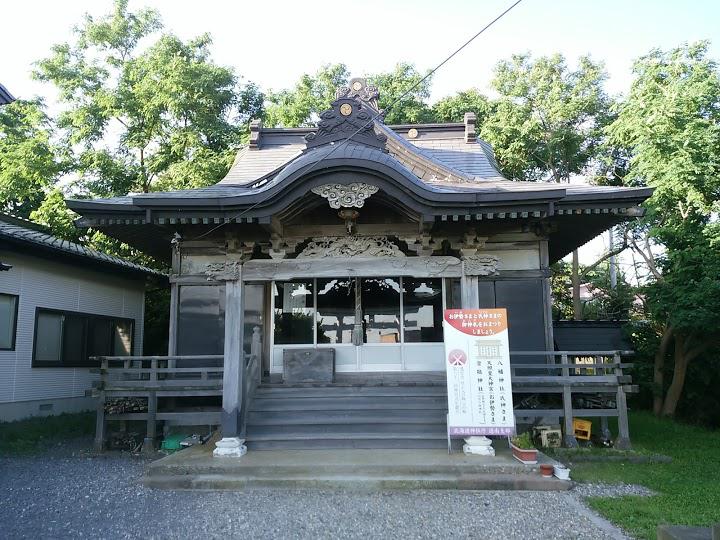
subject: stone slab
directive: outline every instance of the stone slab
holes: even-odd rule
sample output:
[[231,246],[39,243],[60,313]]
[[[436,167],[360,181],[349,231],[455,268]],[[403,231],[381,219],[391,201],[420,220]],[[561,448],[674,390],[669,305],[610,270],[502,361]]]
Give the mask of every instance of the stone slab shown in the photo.
[[[370,490],[398,489],[525,490],[566,490],[572,487],[572,482],[542,477],[539,472],[539,465],[527,466],[515,461],[508,449],[498,445],[495,457],[467,456],[461,453],[448,454],[446,450],[294,450],[252,451],[238,459],[214,459],[211,454],[213,444],[209,442],[204,445],[190,448],[153,462],[147,468],[142,481],[146,486],[163,489],[220,489],[235,490],[253,487],[312,488],[332,488]],[[538,462],[557,463],[541,454]]]
[[334,379],[335,350],[331,348],[324,348],[320,349],[310,348],[304,348],[300,349],[283,349],[283,381],[288,384],[309,383],[332,383]]

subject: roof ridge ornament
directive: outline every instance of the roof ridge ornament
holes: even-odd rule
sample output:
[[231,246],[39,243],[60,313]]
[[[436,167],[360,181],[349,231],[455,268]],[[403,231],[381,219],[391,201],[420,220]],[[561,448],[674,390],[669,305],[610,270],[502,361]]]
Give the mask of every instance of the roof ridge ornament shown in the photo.
[[346,97],[355,98],[359,100],[363,103],[373,108],[376,112],[379,111],[378,105],[379,93],[378,89],[376,86],[369,84],[365,78],[351,78],[348,85],[339,87],[336,91],[336,99]]
[[332,102],[331,108],[321,113],[317,131],[309,134],[305,137],[307,149],[348,139],[354,142],[373,147],[385,151],[387,136],[374,130],[373,109],[364,106],[358,99],[350,97],[342,97]]

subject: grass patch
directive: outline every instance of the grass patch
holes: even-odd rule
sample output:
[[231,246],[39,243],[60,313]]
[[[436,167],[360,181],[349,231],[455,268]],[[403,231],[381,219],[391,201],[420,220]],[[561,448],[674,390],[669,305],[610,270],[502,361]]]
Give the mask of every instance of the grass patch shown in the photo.
[[713,431],[656,418],[651,413],[635,412],[630,414],[630,429],[633,445],[640,454],[660,454],[672,457],[672,463],[645,463],[611,462],[575,463],[573,469],[573,478],[581,482],[622,482],[643,485],[657,492],[657,497],[590,498],[588,503],[606,517],[638,538],[655,539],[657,526],[661,524],[672,524],[696,526],[709,526],[720,521],[720,431]]
[[64,414],[44,417],[36,417],[21,421],[0,423],[0,455],[25,454],[39,452],[60,441],[93,434],[95,429],[95,413]]

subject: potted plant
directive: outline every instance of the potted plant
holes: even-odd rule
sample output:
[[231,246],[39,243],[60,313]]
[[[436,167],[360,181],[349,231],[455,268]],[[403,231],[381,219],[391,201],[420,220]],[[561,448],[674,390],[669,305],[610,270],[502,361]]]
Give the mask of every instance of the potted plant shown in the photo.
[[520,435],[517,435],[509,439],[509,444],[514,457],[523,464],[532,465],[537,464],[537,449],[535,448],[528,432],[526,432]]
[[554,474],[558,479],[563,480],[570,480],[570,469],[562,465],[555,465],[554,470]]

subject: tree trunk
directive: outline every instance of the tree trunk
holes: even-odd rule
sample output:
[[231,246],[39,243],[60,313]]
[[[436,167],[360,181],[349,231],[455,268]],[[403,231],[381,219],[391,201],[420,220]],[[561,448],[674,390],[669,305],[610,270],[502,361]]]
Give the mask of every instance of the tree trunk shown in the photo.
[[580,283],[578,250],[577,249],[572,252],[572,289],[573,311],[573,320],[582,320],[582,305],[580,295]]
[[665,359],[668,347],[673,335],[672,325],[666,324],[663,330],[660,343],[654,357],[653,384],[654,382],[653,397],[653,411],[656,416],[661,416],[663,405],[664,381],[664,371]]
[[676,411],[677,406],[683,390],[689,357],[687,356],[685,347],[686,343],[686,336],[676,333],[675,338],[673,378],[664,400],[662,411],[662,416],[674,416]]

